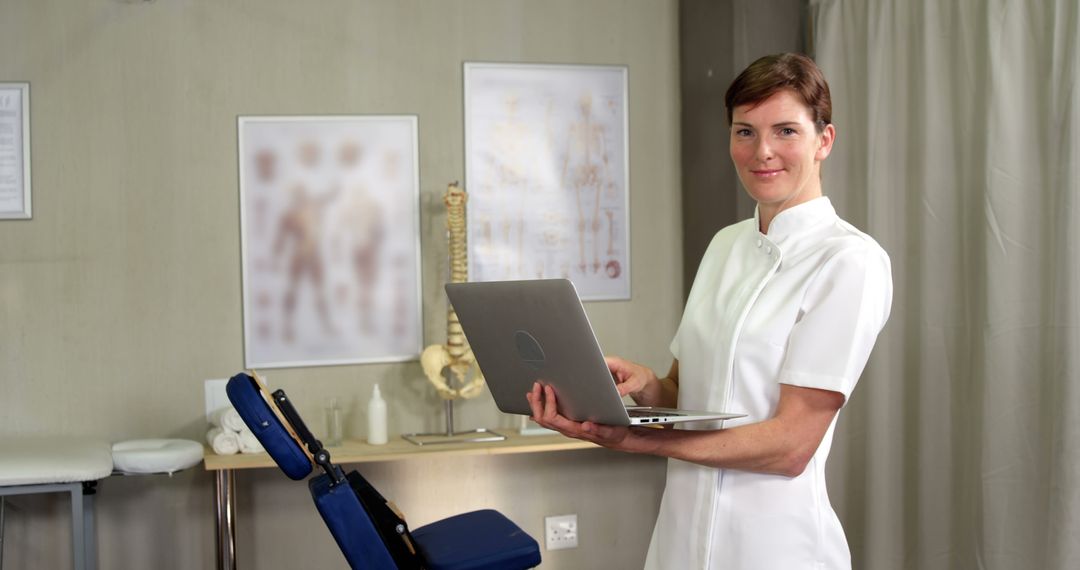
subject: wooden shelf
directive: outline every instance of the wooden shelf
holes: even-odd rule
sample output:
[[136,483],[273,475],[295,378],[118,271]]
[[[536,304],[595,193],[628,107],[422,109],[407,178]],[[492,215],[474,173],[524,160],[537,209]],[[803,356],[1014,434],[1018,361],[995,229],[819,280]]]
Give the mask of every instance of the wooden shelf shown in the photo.
[[[371,445],[359,440],[347,440],[340,446],[327,448],[335,464],[347,464],[393,461],[425,457],[516,454],[600,448],[595,444],[558,435],[521,435],[511,429],[497,430],[508,438],[502,441],[471,443],[444,443],[419,446],[404,440],[399,437],[392,439],[385,445]],[[217,455],[208,447],[204,447],[204,468],[209,471],[277,467],[267,453],[226,455]]]

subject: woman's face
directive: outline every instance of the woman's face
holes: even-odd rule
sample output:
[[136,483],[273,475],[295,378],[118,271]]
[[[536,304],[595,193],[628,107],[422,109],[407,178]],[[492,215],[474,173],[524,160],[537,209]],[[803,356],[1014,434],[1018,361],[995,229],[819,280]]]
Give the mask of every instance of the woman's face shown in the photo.
[[755,106],[744,105],[734,108],[730,136],[730,153],[742,184],[761,209],[771,211],[772,216],[785,209],[821,196],[820,163],[829,155],[835,135],[834,127],[830,124],[818,133],[813,122],[812,112],[792,91],[782,90]]

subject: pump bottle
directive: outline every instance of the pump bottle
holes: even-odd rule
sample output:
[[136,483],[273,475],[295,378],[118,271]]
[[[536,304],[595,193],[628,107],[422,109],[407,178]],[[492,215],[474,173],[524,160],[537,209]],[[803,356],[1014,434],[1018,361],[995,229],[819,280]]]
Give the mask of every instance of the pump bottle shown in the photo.
[[379,385],[375,383],[371,398],[368,404],[368,443],[372,445],[381,445],[387,443],[387,406],[380,393]]

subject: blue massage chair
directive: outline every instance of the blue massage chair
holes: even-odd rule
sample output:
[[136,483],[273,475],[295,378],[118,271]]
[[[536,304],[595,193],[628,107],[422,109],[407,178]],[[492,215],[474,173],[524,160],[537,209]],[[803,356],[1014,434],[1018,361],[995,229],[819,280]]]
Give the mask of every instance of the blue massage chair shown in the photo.
[[540,565],[541,559],[538,543],[514,523],[495,510],[479,510],[447,518],[410,531],[403,517],[356,470],[346,474],[339,466],[333,464],[329,453],[307,428],[284,392],[280,389],[270,394],[257,376],[241,373],[232,377],[227,384],[227,396],[247,425],[285,474],[293,480],[302,480],[312,473],[314,464],[323,471],[308,481],[309,490],[317,508],[352,569],[451,570],[510,570],[531,568]]

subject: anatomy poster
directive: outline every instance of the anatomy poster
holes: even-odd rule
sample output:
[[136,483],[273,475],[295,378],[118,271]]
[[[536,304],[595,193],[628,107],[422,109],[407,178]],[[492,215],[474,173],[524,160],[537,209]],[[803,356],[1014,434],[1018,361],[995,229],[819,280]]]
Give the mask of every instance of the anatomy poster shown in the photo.
[[627,71],[626,67],[465,63],[466,189],[469,193],[468,212],[469,276],[471,281],[559,278],[571,279],[583,300],[630,299],[630,276],[628,194]]
[[346,117],[240,117],[238,121],[241,208],[245,358],[247,368],[264,368],[416,360],[422,347],[418,194],[417,119],[410,116],[350,116]]
[[0,83],[0,219],[31,219],[30,129],[29,120],[29,83]]

